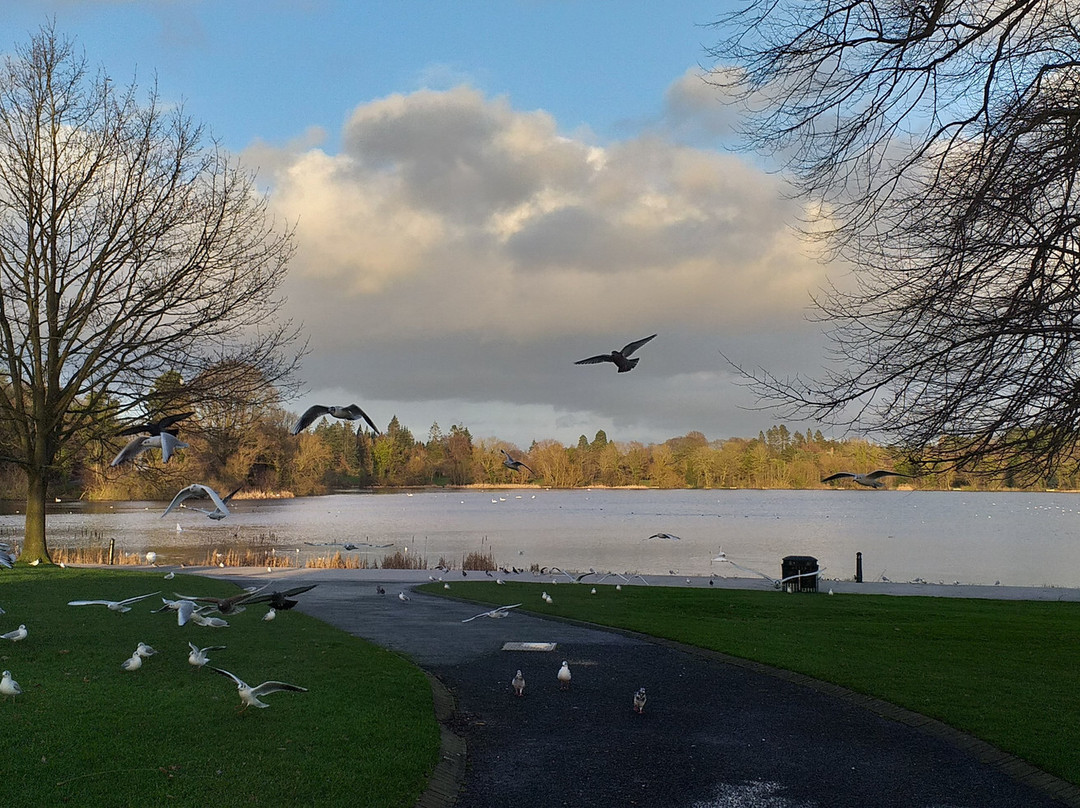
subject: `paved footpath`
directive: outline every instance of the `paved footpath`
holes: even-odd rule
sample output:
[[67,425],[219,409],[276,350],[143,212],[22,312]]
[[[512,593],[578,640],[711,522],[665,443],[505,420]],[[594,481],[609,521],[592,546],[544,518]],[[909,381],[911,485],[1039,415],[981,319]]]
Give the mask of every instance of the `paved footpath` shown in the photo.
[[[422,800],[421,805],[532,808],[559,806],[640,806],[656,808],[1031,808],[1080,805],[1080,790],[944,725],[836,687],[747,662],[628,634],[515,613],[509,619],[461,621],[487,608],[412,592],[429,574],[403,571],[212,569],[203,572],[244,585],[274,580],[284,587],[318,582],[297,608],[347,632],[406,655],[444,684],[457,704],[446,727],[465,742],[467,764]],[[571,688],[561,691],[555,675],[565,658],[573,674]],[[507,643],[555,643],[554,650],[502,650]],[[632,712],[632,695],[643,686],[649,698],[643,715]],[[515,697],[509,682],[518,668],[526,678],[525,697]],[[444,768],[454,769],[453,745],[444,743]],[[729,582],[725,584],[757,587],[766,582]],[[404,604],[396,596],[406,591],[412,599]],[[1062,597],[1061,589],[1045,596]]]

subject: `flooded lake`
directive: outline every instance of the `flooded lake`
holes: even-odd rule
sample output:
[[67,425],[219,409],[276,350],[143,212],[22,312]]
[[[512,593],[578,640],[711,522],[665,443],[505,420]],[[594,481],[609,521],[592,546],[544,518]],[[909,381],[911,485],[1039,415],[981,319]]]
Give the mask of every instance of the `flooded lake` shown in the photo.
[[[1080,587],[1080,494],[876,491],[644,490],[481,490],[472,489],[385,493],[354,493],[293,499],[233,501],[230,517],[217,523],[187,508],[162,517],[165,502],[51,503],[47,520],[50,548],[101,546],[113,539],[118,552],[158,552],[160,563],[197,563],[211,550],[271,548],[301,566],[307,559],[341,552],[376,562],[396,551],[422,556],[431,568],[443,559],[458,567],[468,552],[492,553],[497,564],[527,568],[534,564],[568,569],[662,574],[744,576],[728,564],[712,561],[721,550],[734,562],[779,578],[782,557],[803,554],[817,558],[826,578],[852,579],[857,552],[862,552],[864,579],[979,584]],[[18,540],[22,530],[21,503],[8,502],[0,520],[3,535]],[[390,545],[343,550],[343,544]],[[679,539],[649,539],[660,531]]]

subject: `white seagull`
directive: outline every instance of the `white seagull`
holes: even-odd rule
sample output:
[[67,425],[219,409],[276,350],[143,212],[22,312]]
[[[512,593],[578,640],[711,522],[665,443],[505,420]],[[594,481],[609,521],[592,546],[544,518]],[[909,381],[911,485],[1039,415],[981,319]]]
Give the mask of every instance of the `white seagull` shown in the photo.
[[560,670],[558,672],[557,677],[560,684],[560,688],[564,690],[570,688],[571,674],[567,661],[563,660]]
[[335,406],[313,405],[304,412],[291,430],[292,435],[298,434],[324,415],[329,415],[333,417],[345,420],[364,420],[376,435],[380,434],[378,429],[368,415],[356,403],[346,406]]
[[134,671],[138,669],[142,666],[142,656],[136,650],[131,657],[125,660],[121,664],[121,668],[126,671]]
[[29,635],[25,625],[21,624],[17,629],[8,632],[4,634],[0,635],[0,639],[6,639],[15,642],[23,640]]
[[[217,507],[213,510],[211,510],[181,503],[180,507],[202,513],[211,519],[217,521],[224,519],[229,513],[226,509],[224,512],[221,508]],[[220,500],[227,505],[233,498],[243,487],[244,487],[242,484]]]
[[190,651],[188,657],[188,663],[198,669],[209,663],[208,652],[219,650],[225,650],[226,646],[211,646],[200,648],[193,643],[189,642]]
[[909,478],[912,476],[897,472],[885,470],[877,470],[866,474],[859,474],[847,472],[839,472],[822,479],[821,482],[828,482],[840,479],[850,479],[854,482],[860,485],[877,489],[884,488],[885,484],[879,480],[884,477],[893,476]]
[[230,514],[225,502],[218,493],[208,486],[196,483],[188,486],[179,491],[161,516],[163,518],[185,500],[192,497],[209,497],[216,506],[216,511],[222,514],[213,518],[220,519]]
[[525,680],[521,670],[517,670],[513,679],[512,680],[512,685],[517,696],[523,696],[523,692],[525,687]]
[[514,605],[501,606],[495,609],[480,613],[471,617],[462,620],[461,622],[466,623],[481,617],[496,618],[494,619],[509,617],[510,610],[521,606],[523,604],[519,603]]
[[633,698],[633,708],[635,713],[643,713],[644,707],[646,703],[646,692],[644,687],[641,687],[635,694]]
[[136,653],[140,658],[148,658],[156,653],[155,649],[145,643],[140,641],[137,646]]
[[403,592],[405,591],[401,591],[398,595],[398,599],[403,602],[406,602],[412,599]]
[[282,691],[307,692],[306,688],[278,681],[267,681],[253,688],[229,671],[211,666],[211,670],[230,678],[236,683],[238,692],[243,704],[242,710],[246,710],[250,706],[265,708],[271,706],[259,700],[259,697],[275,692]]
[[189,444],[180,440],[169,432],[164,432],[159,435],[147,436],[138,436],[127,443],[109,465],[113,467],[132,461],[143,452],[151,448],[159,448],[162,453],[162,461],[167,463],[176,449],[189,448]]
[[22,690],[18,683],[12,679],[11,671],[4,670],[0,679],[0,692],[4,697],[11,696],[13,700],[16,695],[22,694]]
[[267,622],[275,619],[277,614],[276,610],[271,606],[263,617],[262,620]]
[[76,600],[68,602],[68,606],[102,605],[106,606],[109,610],[119,613],[124,613],[130,611],[131,604],[159,594],[159,591],[118,601],[104,600]]

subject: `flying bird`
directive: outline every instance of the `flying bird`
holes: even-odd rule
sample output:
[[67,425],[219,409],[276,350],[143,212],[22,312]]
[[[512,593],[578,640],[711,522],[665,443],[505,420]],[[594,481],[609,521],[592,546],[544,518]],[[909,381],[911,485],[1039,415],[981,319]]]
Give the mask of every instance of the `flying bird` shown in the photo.
[[380,432],[369,416],[356,403],[344,407],[335,406],[313,405],[304,412],[291,430],[292,435],[298,434],[324,415],[330,415],[337,418],[351,421],[363,419],[377,436]]
[[174,434],[168,432],[164,432],[158,435],[146,436],[138,436],[127,443],[120,451],[110,464],[111,468],[132,461],[143,452],[151,448],[159,448],[162,453],[162,461],[167,463],[176,449],[190,448],[188,443],[179,440]]
[[261,696],[280,691],[307,692],[307,688],[277,681],[267,681],[257,686],[252,687],[230,672],[216,667],[210,666],[212,670],[224,676],[231,678],[236,684],[239,695],[243,704],[241,710],[245,710],[250,706],[265,708],[271,706],[259,700]]
[[531,468],[521,461],[515,459],[504,449],[499,449],[505,456],[505,460],[503,461],[503,465],[511,470],[518,471],[522,469],[526,470],[531,474],[535,475],[535,472]]
[[[207,516],[212,520],[219,521],[228,516],[230,512],[226,510],[224,511],[217,507],[212,511],[207,509],[185,504],[181,502],[180,507],[200,512]],[[221,499],[227,505],[239,491],[243,489],[243,484]]]
[[521,670],[517,670],[513,679],[512,680],[512,685],[517,696],[523,696],[523,692],[525,687],[525,680]]
[[12,679],[11,671],[4,670],[0,679],[0,692],[4,697],[11,696],[13,701],[15,696],[22,694],[22,690],[18,683]]
[[133,597],[118,601],[104,600],[75,600],[68,602],[68,606],[104,605],[110,610],[119,613],[124,613],[130,611],[132,604],[145,599],[159,594],[159,591],[147,594]]
[[15,642],[21,641],[29,635],[25,625],[23,623],[16,629],[0,635],[0,639],[6,639]]
[[188,657],[188,662],[198,670],[209,663],[208,654],[213,651],[220,650],[225,650],[226,646],[211,646],[200,648],[194,644],[189,642],[190,651]]
[[167,432],[175,436],[179,430],[171,428],[178,422],[194,415],[194,410],[184,413],[163,417],[157,421],[131,425],[116,433],[118,436],[139,434],[145,432],[152,436],[160,435]]
[[567,689],[570,687],[571,677],[571,673],[567,661],[563,660],[560,670],[558,672],[557,677],[560,684],[560,689]]
[[292,588],[282,591],[274,591],[264,594],[252,593],[241,602],[245,604],[252,604],[266,602],[275,610],[290,610],[300,602],[292,598],[312,589],[318,584],[312,584]]
[[641,687],[635,694],[633,698],[633,706],[634,712],[639,714],[643,713],[646,702],[646,692],[644,687]]
[[877,470],[866,474],[859,474],[847,472],[839,472],[822,479],[821,482],[828,482],[840,479],[851,479],[856,483],[860,485],[876,489],[880,489],[886,487],[884,483],[880,481],[882,477],[893,476],[904,477],[908,478],[912,476],[897,472],[885,470]]
[[620,350],[613,351],[609,354],[601,354],[574,362],[578,365],[589,364],[597,364],[605,362],[612,362],[617,366],[619,373],[627,372],[633,369],[639,362],[639,358],[630,359],[629,356],[658,335],[654,334],[648,337],[629,343]]
[[659,532],[652,535],[647,538],[651,539],[674,540],[681,540],[681,538],[675,535],[663,532]]
[[244,611],[244,605],[249,597],[262,591],[268,584],[260,588],[247,589],[239,594],[224,598],[208,596],[201,597],[187,596],[175,593],[178,599],[199,603],[210,604],[223,614],[232,614]]
[[161,516],[162,519],[187,499],[194,497],[209,497],[215,505],[217,511],[221,512],[222,516],[216,518],[223,518],[230,513],[225,502],[218,493],[208,486],[196,483],[188,486],[179,491]]
[[496,618],[494,619],[509,617],[510,610],[523,605],[519,603],[517,604],[503,606],[484,612],[462,620],[463,623],[471,621],[481,617]]

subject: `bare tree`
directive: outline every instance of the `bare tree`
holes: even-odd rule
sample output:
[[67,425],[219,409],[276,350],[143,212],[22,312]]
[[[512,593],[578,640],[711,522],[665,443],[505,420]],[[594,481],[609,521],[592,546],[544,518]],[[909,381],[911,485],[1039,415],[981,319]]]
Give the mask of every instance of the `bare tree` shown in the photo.
[[875,430],[899,442],[930,467],[989,467],[1028,477],[1080,461],[1075,449],[1080,425],[1080,258],[1077,182],[1080,158],[1080,12],[1076,4],[1053,0],[755,0],[722,21],[731,33],[712,53],[728,65],[714,70],[712,80],[748,104],[747,144],[777,156],[820,216],[809,229],[855,266],[856,291],[831,289],[817,302],[819,315],[830,324],[836,361],[824,379],[779,379],[762,370],[747,373],[762,397],[803,416]]
[[274,227],[252,177],[218,148],[178,109],[164,109],[153,91],[140,103],[134,83],[121,90],[102,72],[91,73],[73,44],[46,27],[6,58],[0,76],[0,357],[4,383],[0,388],[0,417],[12,436],[1,457],[24,468],[27,481],[26,531],[20,561],[48,560],[43,511],[60,447],[101,437],[108,419],[159,414],[174,406],[154,383],[168,373],[181,381],[185,406],[227,397],[242,401],[264,396],[268,388],[287,383],[303,350],[289,351],[297,336],[291,325],[276,318],[281,302],[276,295],[293,250],[291,231]]

